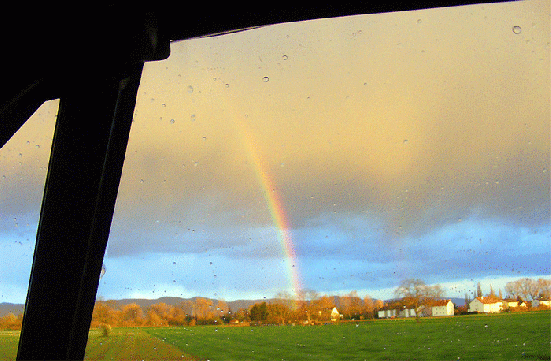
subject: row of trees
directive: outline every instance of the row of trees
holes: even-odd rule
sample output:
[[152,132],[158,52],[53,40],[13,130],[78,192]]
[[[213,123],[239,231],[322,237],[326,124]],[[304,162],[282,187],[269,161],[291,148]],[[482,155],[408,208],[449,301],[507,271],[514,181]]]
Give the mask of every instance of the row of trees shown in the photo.
[[[505,288],[505,297],[501,289],[499,289],[497,294],[490,284],[490,291],[488,294],[484,295],[480,282],[477,283],[476,297],[488,297],[500,300],[507,299],[512,299],[520,301],[549,300],[551,297],[551,279],[540,279],[520,278],[520,279],[506,283]],[[468,304],[472,299],[466,292],[465,297],[465,303]]]
[[93,312],[92,327],[96,327],[103,323],[114,327],[121,326],[125,327],[136,326],[176,326],[206,324],[237,323],[245,322],[279,324],[309,322],[327,322],[331,320],[331,312],[334,307],[338,307],[343,319],[363,319],[375,317],[376,310],[384,305],[380,300],[375,301],[368,297],[360,298],[355,290],[346,296],[320,296],[315,292],[307,291],[299,301],[283,295],[272,301],[258,303],[248,308],[242,308],[232,312],[225,301],[215,301],[204,298],[197,298],[193,301],[185,301],[176,306],[159,303],[143,308],[134,303],[118,307],[114,301],[98,301]]
[[22,325],[22,322],[23,314],[21,314],[17,316],[13,313],[9,312],[6,316],[0,317],[0,329],[9,330],[20,330]]
[[258,323],[278,324],[293,323],[323,323],[332,321],[332,310],[336,307],[339,313],[338,320],[350,320],[371,319],[376,317],[376,313],[379,308],[383,307],[383,302],[379,300],[374,300],[368,296],[362,298],[358,296],[357,291],[353,291],[347,295],[343,296],[331,296],[325,295],[321,296],[314,292],[310,292],[299,301],[294,301],[290,298],[284,298],[282,297],[268,303],[264,302],[253,305],[249,310],[248,317],[245,321],[250,321]]
[[523,301],[533,301],[537,299],[544,299],[549,300],[551,297],[551,279],[540,279],[536,280],[528,278],[522,278],[515,281],[507,282],[505,286],[506,297],[515,299],[520,297]]
[[201,324],[213,324],[219,322],[229,322],[229,316],[231,312],[226,302],[222,300],[214,301],[210,299],[198,297],[193,301],[185,301],[176,306],[163,303],[154,304],[143,309],[136,303],[129,304],[119,307],[112,301],[97,301],[94,309],[91,327],[96,327],[101,324],[107,324],[115,327],[118,326],[126,327],[135,326],[177,326]]
[[[174,305],[159,303],[143,308],[135,303],[119,306],[113,301],[97,301],[93,314],[92,327],[97,327],[102,324],[127,327],[134,326],[176,326],[225,323],[233,322],[240,323],[246,322],[275,324],[296,323],[320,323],[332,321],[331,311],[335,306],[340,314],[339,319],[350,320],[370,319],[376,317],[377,311],[385,306],[383,302],[367,296],[360,298],[355,290],[344,296],[336,296],[320,295],[313,291],[303,291],[297,299],[287,294],[279,294],[276,299],[269,302],[258,303],[250,307],[232,311],[224,300],[215,301],[200,297]],[[408,279],[400,283],[394,293],[401,305],[417,310],[443,296],[443,289],[438,285],[428,286],[420,279]],[[524,300],[549,299],[551,291],[551,280],[542,279],[536,280],[525,278],[506,283],[505,289],[508,298],[520,298]],[[0,329],[21,329],[22,315],[16,316],[12,313],[0,318]],[[502,298],[501,289],[498,297],[491,287],[490,297]],[[482,296],[480,283],[476,294]]]

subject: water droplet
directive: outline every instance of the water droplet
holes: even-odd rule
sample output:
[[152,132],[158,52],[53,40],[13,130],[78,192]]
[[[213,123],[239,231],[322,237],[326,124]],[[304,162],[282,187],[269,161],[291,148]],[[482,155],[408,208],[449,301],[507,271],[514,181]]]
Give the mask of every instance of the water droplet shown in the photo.
[[287,60],[288,58],[288,56],[284,54],[282,57],[283,60]]
[[192,86],[190,85],[188,85],[187,90],[187,91],[189,94],[193,93],[193,89],[194,90]]
[[404,139],[403,142],[403,144],[407,144],[408,143],[408,139]]
[[225,85],[226,88],[229,88],[230,86],[227,82]]
[[520,34],[522,30],[520,26],[513,26],[513,28],[512,29],[514,34]]
[[417,24],[421,24],[422,23],[422,19],[418,19],[417,22]]
[[174,118],[173,120],[172,118],[170,121],[171,124],[174,124],[175,122]]
[[263,82],[269,82],[269,77],[264,77],[262,78]]

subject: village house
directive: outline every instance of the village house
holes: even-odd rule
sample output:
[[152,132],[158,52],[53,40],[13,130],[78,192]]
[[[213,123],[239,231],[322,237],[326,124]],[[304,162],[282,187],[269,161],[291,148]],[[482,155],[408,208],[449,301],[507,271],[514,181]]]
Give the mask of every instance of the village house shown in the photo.
[[379,310],[378,313],[378,318],[395,318],[399,317],[402,318],[415,317],[416,315],[415,310],[412,308],[407,308],[404,306],[399,306],[395,305],[393,306],[389,306]]
[[404,317],[406,318],[411,317],[415,317],[416,315],[415,309],[413,308],[404,308],[399,311],[399,317]]
[[332,311],[331,312],[331,321],[334,322],[341,319],[342,317],[342,316],[338,311],[336,307],[333,307]]
[[387,308],[383,308],[378,311],[378,318],[390,318],[397,317],[398,311],[398,310],[394,308],[392,309]]
[[538,307],[545,307],[550,308],[551,306],[551,300],[547,299],[537,299],[532,302],[533,307],[537,308]]
[[452,301],[448,299],[449,300],[442,300],[434,301],[431,308],[432,314],[432,316],[453,316],[454,314],[454,305]]
[[498,299],[494,297],[478,297],[469,303],[469,307],[468,312],[492,313],[496,313],[502,310],[503,301]]
[[517,299],[503,299],[504,303],[507,303],[507,306],[511,308],[518,307],[519,305],[519,303]]

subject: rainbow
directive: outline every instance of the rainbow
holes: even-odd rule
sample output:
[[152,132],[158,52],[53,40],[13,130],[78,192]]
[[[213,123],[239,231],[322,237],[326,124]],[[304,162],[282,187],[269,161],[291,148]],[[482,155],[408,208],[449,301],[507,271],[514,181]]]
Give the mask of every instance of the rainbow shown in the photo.
[[246,130],[245,125],[240,126],[249,157],[250,156],[254,165],[256,176],[263,189],[263,195],[273,222],[277,230],[277,238],[282,247],[284,255],[289,278],[289,287],[296,302],[299,298],[302,290],[302,283],[300,277],[299,267],[291,232],[291,227],[280,195],[276,184],[272,176],[268,163],[260,156],[255,140],[250,132]]

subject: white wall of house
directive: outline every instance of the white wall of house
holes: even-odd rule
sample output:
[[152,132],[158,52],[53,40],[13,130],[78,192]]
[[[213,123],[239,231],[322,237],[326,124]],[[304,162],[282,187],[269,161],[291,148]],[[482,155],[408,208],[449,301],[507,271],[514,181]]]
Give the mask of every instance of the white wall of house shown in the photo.
[[492,313],[496,313],[501,311],[502,307],[502,302],[501,301],[493,303],[489,304],[484,304],[485,312]]
[[493,303],[485,303],[478,298],[475,298],[469,305],[469,312],[495,313],[500,312],[502,308],[502,301],[500,301]]
[[395,309],[385,309],[387,310],[382,310],[378,311],[378,317],[381,318],[387,318],[396,317],[397,315],[397,310]]
[[518,307],[518,301],[514,300],[516,301],[504,301],[507,302],[509,307]]
[[401,316],[404,317],[415,317],[416,315],[415,310],[413,309],[404,309]]
[[454,306],[453,302],[449,301],[448,301],[446,305],[440,306],[433,306],[432,309],[432,316],[453,316],[454,314]]
[[469,303],[468,313],[469,312],[485,312],[484,309],[484,305],[479,299],[475,298],[474,300]]
[[534,308],[535,307],[541,307],[539,306],[551,307],[551,301],[547,300],[534,300],[532,304]]
[[334,307],[331,312],[331,320],[334,321],[335,321],[341,318],[341,316],[336,307]]

